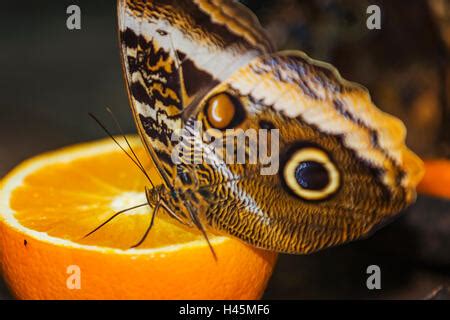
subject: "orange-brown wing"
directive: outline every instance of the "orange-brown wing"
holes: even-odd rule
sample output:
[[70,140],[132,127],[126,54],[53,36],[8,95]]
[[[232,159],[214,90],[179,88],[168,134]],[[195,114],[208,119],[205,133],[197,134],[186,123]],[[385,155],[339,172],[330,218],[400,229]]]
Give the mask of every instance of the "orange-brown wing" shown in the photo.
[[[242,129],[244,133],[258,132],[262,129],[269,129],[270,141],[260,135],[248,137],[258,141],[252,145],[259,159],[253,164],[248,156],[244,164],[236,163],[235,153],[231,164],[224,153],[210,152],[207,140],[203,145],[209,161],[191,166],[200,186],[197,196],[208,224],[218,230],[235,236],[253,245],[272,250],[291,253],[307,253],[362,237],[381,223],[391,218],[415,200],[415,188],[423,174],[422,161],[405,146],[405,128],[400,120],[379,110],[372,102],[366,88],[342,79],[332,66],[311,59],[301,52],[282,52],[256,58],[213,89],[200,104],[198,114],[192,116],[214,135],[236,133],[240,130],[225,131],[231,129]],[[235,108],[225,126],[211,116],[211,104],[217,109],[224,103],[227,109]],[[268,144],[273,156],[271,163],[263,164],[261,158],[261,143]],[[243,149],[250,155],[250,144],[236,143],[234,148],[224,151]],[[277,131],[279,138],[274,138]]]
[[123,66],[132,109],[139,132],[154,161],[160,161],[163,173],[166,177],[172,175],[173,165],[171,158],[171,152],[173,148],[172,133],[183,126],[183,114],[191,103],[200,99],[211,88],[221,81],[229,77],[233,71],[244,65],[255,57],[273,50],[272,45],[256,18],[247,8],[233,1],[227,0],[118,0],[118,19]]

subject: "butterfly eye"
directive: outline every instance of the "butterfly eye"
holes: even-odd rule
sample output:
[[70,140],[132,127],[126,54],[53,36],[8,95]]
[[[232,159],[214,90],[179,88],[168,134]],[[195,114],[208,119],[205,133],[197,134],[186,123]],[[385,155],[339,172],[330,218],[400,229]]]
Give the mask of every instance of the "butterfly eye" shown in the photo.
[[207,120],[210,126],[216,129],[222,130],[235,127],[241,123],[244,118],[244,114],[243,107],[237,99],[226,93],[221,93],[210,98],[207,103],[205,112]]
[[161,36],[166,36],[168,35],[168,31],[167,33],[166,31],[161,29],[157,29],[156,32]]
[[284,181],[288,188],[296,195],[305,200],[322,200],[327,198],[336,192],[340,185],[340,174],[330,157],[321,149],[313,147],[305,147],[297,150],[291,153],[290,157],[286,161],[282,172]]

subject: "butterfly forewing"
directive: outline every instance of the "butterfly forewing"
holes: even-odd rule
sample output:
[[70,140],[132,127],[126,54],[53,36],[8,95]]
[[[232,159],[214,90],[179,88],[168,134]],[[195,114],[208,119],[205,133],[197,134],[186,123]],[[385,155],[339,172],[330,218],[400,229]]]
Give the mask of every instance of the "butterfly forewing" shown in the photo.
[[152,157],[161,163],[162,175],[171,176],[173,172],[173,163],[170,158],[174,143],[171,139],[172,133],[183,126],[183,114],[192,101],[197,100],[211,88],[228,77],[235,70],[257,56],[272,51],[272,46],[267,36],[251,12],[246,8],[231,1],[224,0],[216,1],[159,0],[153,1],[131,0],[118,0],[118,19],[123,66],[133,113],[140,134]]

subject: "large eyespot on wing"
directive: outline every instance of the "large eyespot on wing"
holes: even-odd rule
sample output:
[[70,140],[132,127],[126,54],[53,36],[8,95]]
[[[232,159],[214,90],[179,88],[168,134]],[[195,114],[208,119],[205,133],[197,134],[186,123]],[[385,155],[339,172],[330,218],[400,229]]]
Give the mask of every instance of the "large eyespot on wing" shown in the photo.
[[283,162],[280,171],[281,180],[288,191],[303,200],[310,201],[318,201],[328,199],[337,192],[341,184],[342,177],[336,165],[330,156],[324,150],[317,146],[300,144],[287,152],[286,158]]

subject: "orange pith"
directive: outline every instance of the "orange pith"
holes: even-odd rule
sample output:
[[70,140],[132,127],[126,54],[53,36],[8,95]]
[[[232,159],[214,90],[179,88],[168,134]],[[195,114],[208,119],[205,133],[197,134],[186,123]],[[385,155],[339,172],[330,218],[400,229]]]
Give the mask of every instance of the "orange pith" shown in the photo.
[[[228,299],[255,299],[261,296],[276,259],[276,254],[250,247],[236,240],[210,234],[211,240],[219,259],[215,261],[205,241],[199,232],[183,226],[160,211],[150,234],[138,249],[128,249],[142,237],[150,220],[150,210],[148,206],[124,213],[90,236],[82,238],[117,211],[136,205],[145,203],[144,186],[150,186],[144,175],[131,162],[122,151],[109,141],[101,141],[60,150],[32,159],[19,166],[3,180],[0,191],[0,260],[4,276],[14,295],[26,299],[86,299]],[[82,273],[82,288],[78,290],[68,289],[66,282],[68,276],[66,268],[71,265],[78,265]],[[150,164],[144,150],[136,138],[130,138],[137,154],[149,171],[152,178],[158,179],[156,171]]]

